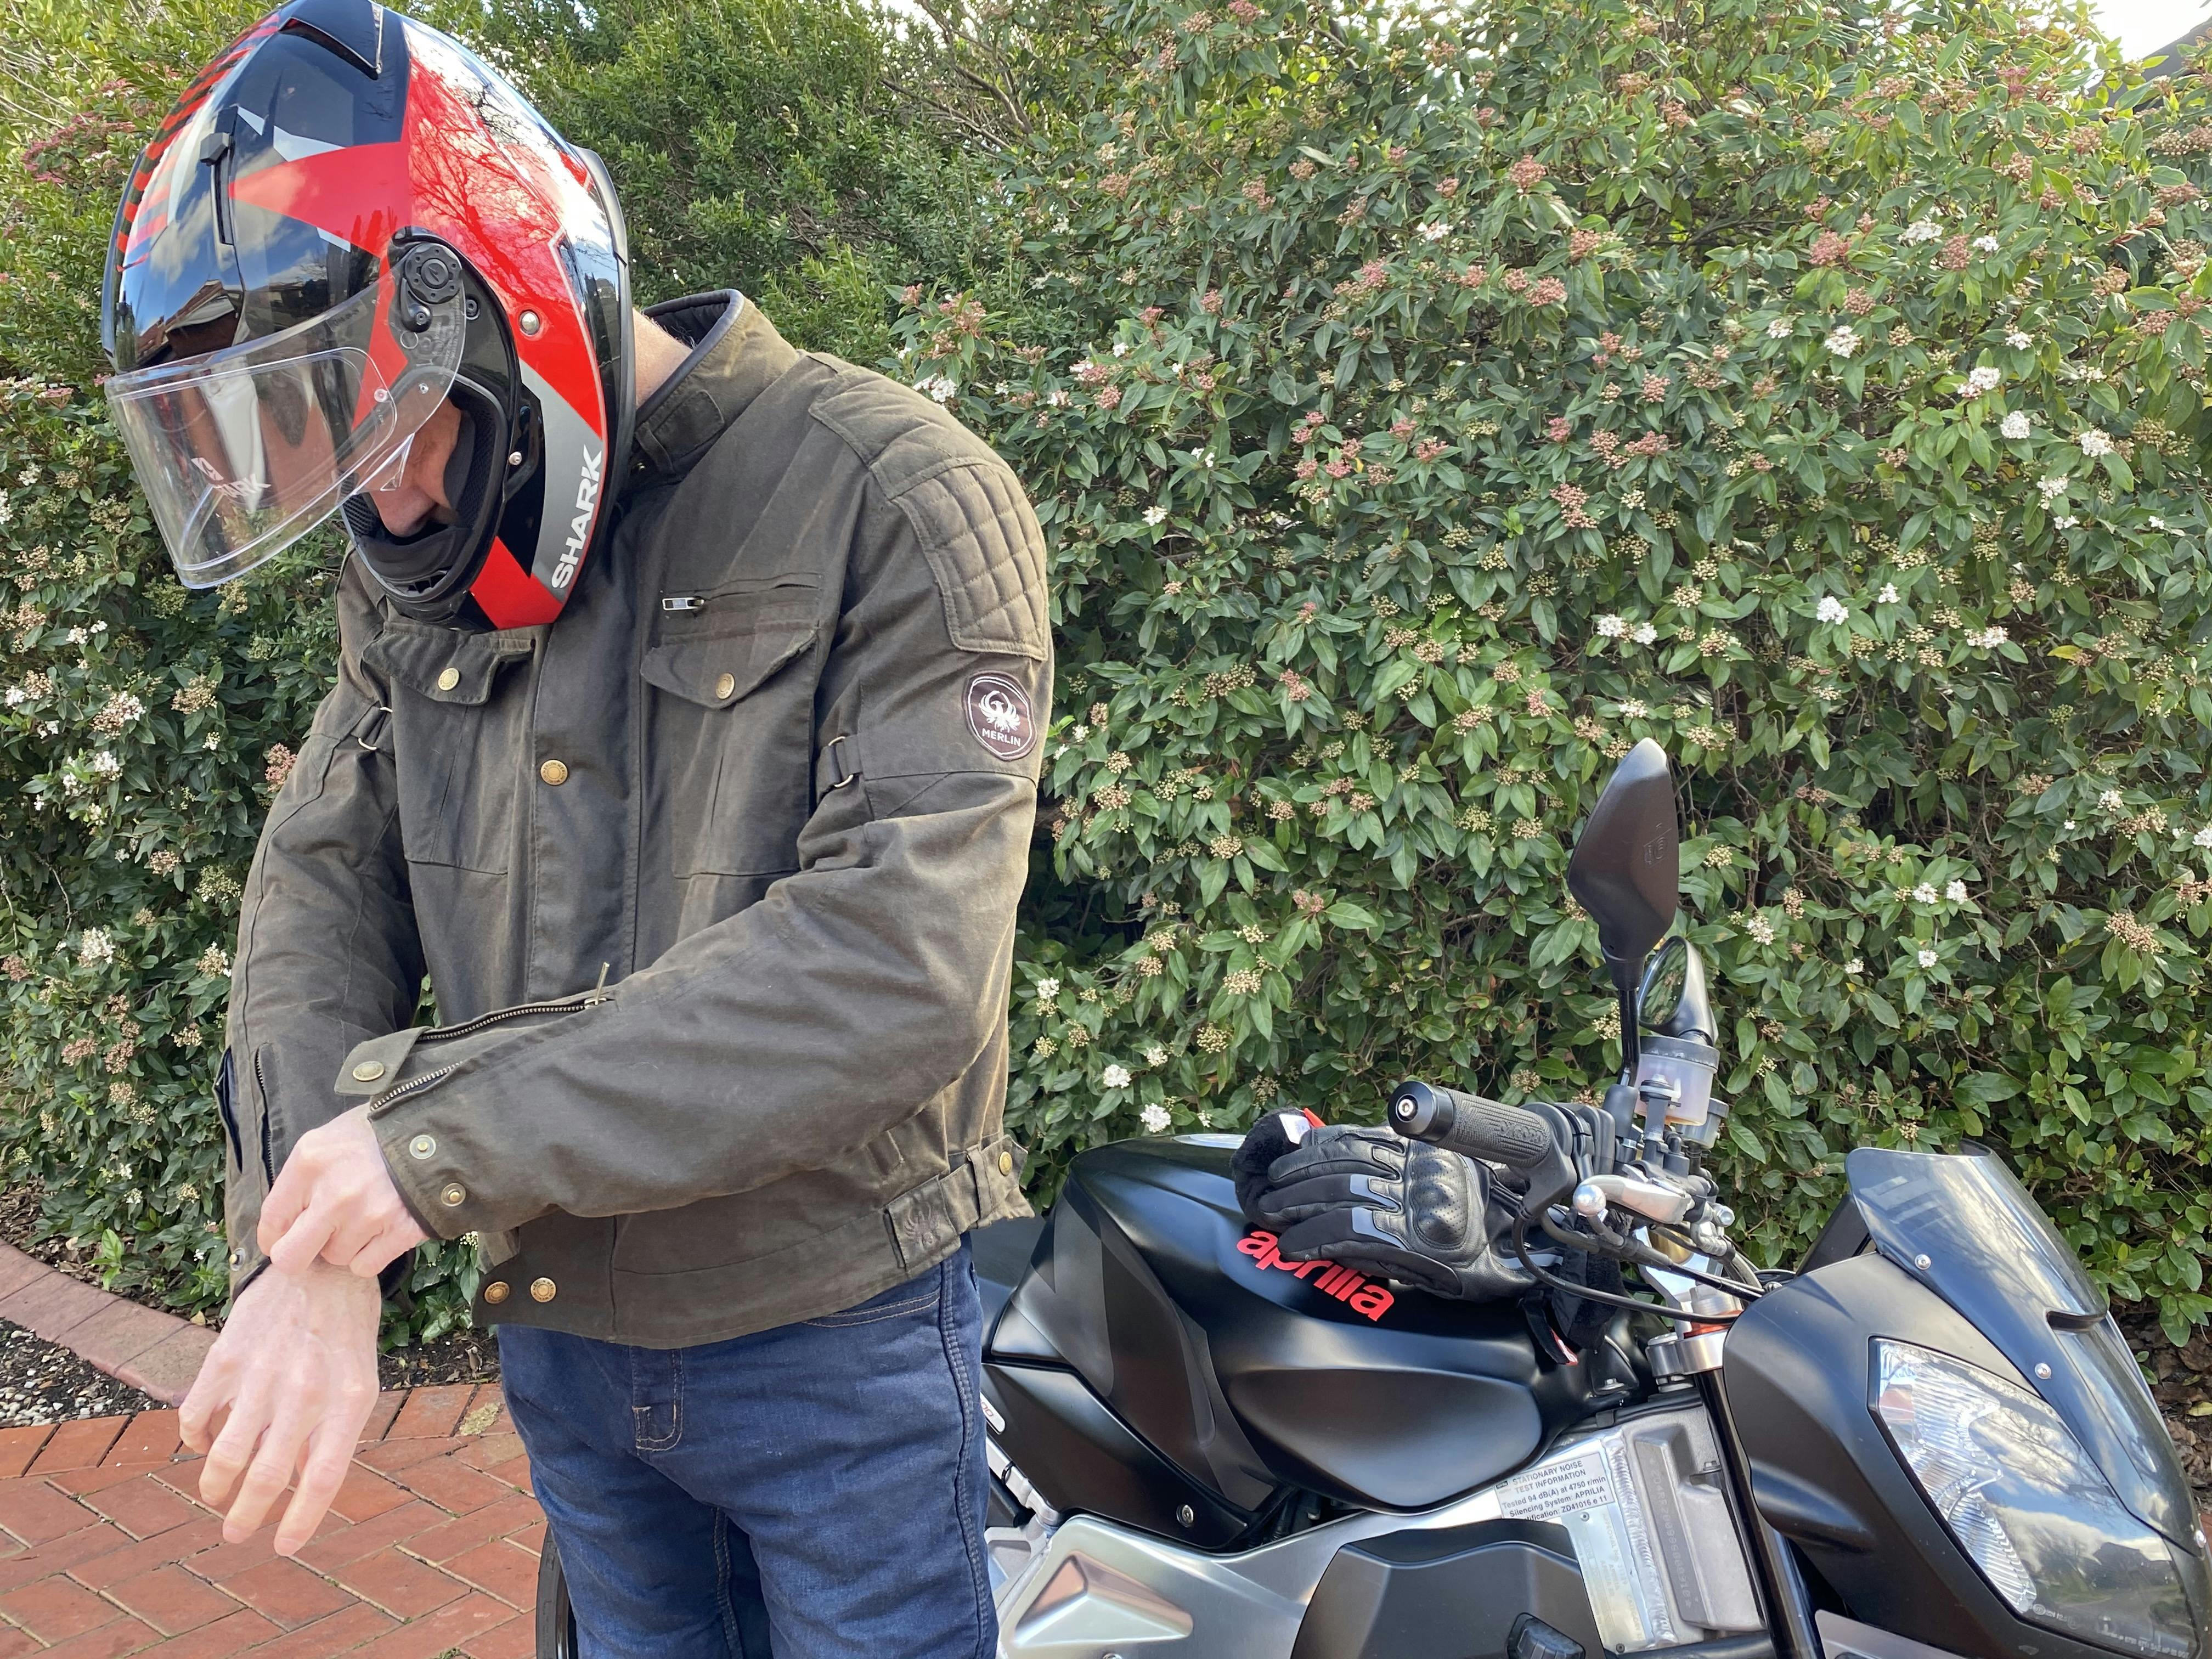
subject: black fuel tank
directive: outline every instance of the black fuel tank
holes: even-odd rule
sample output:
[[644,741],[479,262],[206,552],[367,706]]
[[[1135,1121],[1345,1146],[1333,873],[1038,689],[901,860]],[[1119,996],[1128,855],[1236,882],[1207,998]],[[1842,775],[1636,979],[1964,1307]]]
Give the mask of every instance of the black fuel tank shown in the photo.
[[1233,1137],[1188,1137],[1115,1143],[1076,1159],[1032,1267],[990,1334],[994,1358],[1071,1366],[1134,1431],[1181,1469],[1239,1508],[1252,1509],[1284,1481],[1376,1510],[1422,1510],[1469,1491],[1524,1464],[1583,1410],[1588,1390],[1580,1366],[1541,1366],[1517,1304],[1453,1304],[1325,1264],[1288,1263],[1275,1252],[1273,1237],[1242,1218],[1229,1170]]

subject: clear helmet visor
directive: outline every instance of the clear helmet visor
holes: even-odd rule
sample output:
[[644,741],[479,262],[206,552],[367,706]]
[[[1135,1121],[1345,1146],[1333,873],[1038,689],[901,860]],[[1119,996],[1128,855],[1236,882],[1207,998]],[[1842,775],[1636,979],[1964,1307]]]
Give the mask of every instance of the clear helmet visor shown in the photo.
[[463,356],[466,324],[460,298],[428,306],[396,294],[390,278],[289,331],[191,359],[115,376],[106,386],[113,416],[181,580],[187,587],[207,588],[246,573],[312,530],[354,493],[398,486],[412,439],[445,402]]

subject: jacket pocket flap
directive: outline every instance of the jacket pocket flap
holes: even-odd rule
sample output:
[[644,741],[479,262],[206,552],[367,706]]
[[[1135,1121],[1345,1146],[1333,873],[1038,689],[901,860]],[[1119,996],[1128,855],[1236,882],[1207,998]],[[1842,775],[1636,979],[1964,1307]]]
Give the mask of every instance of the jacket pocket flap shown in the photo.
[[643,655],[640,672],[646,682],[692,702],[711,708],[726,708],[744,697],[813,645],[818,624],[810,618],[762,623],[757,626],[718,636],[681,640],[653,647]]
[[536,648],[533,632],[520,630],[477,635],[454,629],[391,626],[362,650],[363,659],[434,702],[480,706],[489,699],[498,672],[509,664],[528,658]]

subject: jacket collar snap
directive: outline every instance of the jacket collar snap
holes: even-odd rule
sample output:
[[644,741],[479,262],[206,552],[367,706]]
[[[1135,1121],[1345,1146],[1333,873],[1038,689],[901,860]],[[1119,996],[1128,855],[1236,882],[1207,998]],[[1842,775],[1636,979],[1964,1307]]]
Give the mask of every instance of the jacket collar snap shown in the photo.
[[646,314],[693,347],[688,357],[638,410],[634,440],[640,472],[678,476],[689,469],[757,396],[798,362],[799,355],[740,292],[727,289],[678,298],[647,307]]

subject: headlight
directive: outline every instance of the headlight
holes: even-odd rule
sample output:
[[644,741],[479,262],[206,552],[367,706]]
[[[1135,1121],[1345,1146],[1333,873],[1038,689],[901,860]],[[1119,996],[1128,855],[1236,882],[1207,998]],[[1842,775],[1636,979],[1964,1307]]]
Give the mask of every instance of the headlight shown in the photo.
[[1960,1547],[2021,1618],[2100,1645],[2159,1659],[2189,1659],[2196,1646],[2191,1616],[2178,1568],[2163,1539],[2126,1510],[2062,1420],[2041,1398],[1975,1366],[1917,1346],[1880,1339],[1875,1345],[1875,1413],[1918,1486]]

